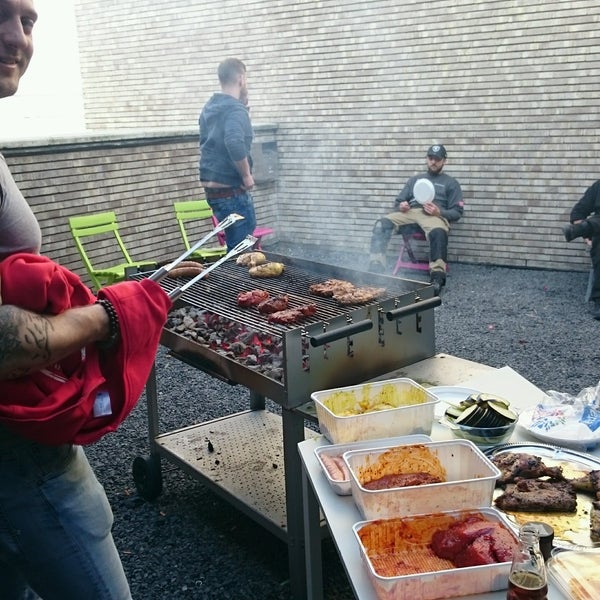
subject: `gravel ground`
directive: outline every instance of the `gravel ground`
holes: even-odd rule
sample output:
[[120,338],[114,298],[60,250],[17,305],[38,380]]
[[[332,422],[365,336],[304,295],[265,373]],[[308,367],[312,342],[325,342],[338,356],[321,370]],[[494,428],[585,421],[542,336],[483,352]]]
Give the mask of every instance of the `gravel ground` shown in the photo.
[[[144,397],[120,430],[85,450],[100,480],[104,484],[115,515],[114,533],[135,600],[289,600],[286,546],[180,469],[163,462],[163,494],[154,502],[146,502],[136,495],[131,473],[132,460],[138,455],[148,456],[148,432]],[[435,309],[436,351],[498,367],[508,365],[542,389],[574,393],[598,383],[600,321],[594,321],[586,312],[584,297],[587,279],[586,273],[527,270],[452,263],[442,305]],[[161,348],[156,359],[162,433],[249,408],[247,390],[238,386],[232,387],[168,356]],[[323,541],[326,600],[351,600],[353,596],[331,540]],[[278,252],[346,266],[364,267],[359,258],[295,246],[269,247]]]

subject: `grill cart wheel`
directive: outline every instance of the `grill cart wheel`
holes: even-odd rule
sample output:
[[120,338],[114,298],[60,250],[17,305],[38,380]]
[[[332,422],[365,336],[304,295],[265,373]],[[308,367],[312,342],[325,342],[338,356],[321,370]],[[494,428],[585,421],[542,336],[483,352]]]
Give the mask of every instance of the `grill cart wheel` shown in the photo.
[[162,493],[162,478],[160,462],[160,458],[157,456],[143,457],[138,455],[133,462],[132,469],[133,477],[138,494],[143,498],[150,501],[154,500]]

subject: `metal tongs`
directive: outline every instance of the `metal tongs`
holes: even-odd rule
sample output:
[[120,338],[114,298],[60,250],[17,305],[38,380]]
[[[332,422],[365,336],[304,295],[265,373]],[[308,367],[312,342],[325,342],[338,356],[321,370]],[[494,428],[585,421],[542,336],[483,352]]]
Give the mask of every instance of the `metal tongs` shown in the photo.
[[173,290],[168,294],[170,299],[174,301],[178,298],[189,288],[204,277],[210,272],[218,266],[232,257],[255,245],[258,239],[251,235],[249,235],[224,256],[209,266],[185,284]]
[[187,258],[209,240],[213,236],[223,231],[237,221],[244,219],[244,217],[236,213],[231,213],[224,219],[210,232],[197,242],[171,263],[162,267],[153,273],[148,279],[158,282],[168,275],[170,271]]

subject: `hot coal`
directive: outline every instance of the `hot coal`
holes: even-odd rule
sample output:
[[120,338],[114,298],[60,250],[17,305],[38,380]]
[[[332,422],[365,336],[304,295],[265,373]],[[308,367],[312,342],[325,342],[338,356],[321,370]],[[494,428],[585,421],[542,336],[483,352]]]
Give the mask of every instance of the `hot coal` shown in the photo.
[[277,381],[283,381],[284,372],[283,365],[283,341],[280,337],[255,330],[232,320],[203,309],[189,306],[174,310],[169,314],[165,327],[191,340],[200,345],[229,358],[250,369],[255,370],[268,377]]

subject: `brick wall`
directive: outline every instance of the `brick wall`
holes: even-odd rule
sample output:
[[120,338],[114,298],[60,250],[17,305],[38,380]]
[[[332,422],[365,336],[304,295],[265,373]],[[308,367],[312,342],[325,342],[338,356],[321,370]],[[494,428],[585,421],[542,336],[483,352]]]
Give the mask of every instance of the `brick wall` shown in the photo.
[[[204,197],[198,182],[198,146],[196,133],[168,136],[117,138],[109,136],[42,145],[19,143],[2,149],[14,178],[33,209],[41,225],[43,236],[42,253],[73,270],[90,283],[68,228],[68,218],[74,215],[111,210],[116,212],[122,237],[133,260],[170,260],[181,254],[184,248],[173,210],[173,201]],[[273,225],[273,182],[258,185],[254,194],[259,224]],[[109,264],[123,261],[116,250],[103,252],[99,264]],[[259,133],[257,139],[273,139],[273,129]],[[102,246],[95,241],[91,247],[93,253]]]
[[374,218],[385,212],[406,177],[422,168],[427,145],[442,141],[450,151],[447,171],[461,180],[467,204],[465,218],[452,231],[449,259],[519,266],[586,269],[590,262],[582,243],[565,244],[559,230],[573,204],[596,178],[599,97],[597,91],[600,69],[598,35],[600,4],[593,0],[530,2],[526,0],[439,0],[434,3],[382,0],[296,0],[206,0],[200,4],[177,0],[140,0],[133,11],[127,3],[76,0],[87,123],[90,130],[136,129],[145,131],[159,127],[195,128],[201,106],[217,87],[215,67],[224,56],[240,56],[248,66],[253,121],[278,123],[279,173],[277,192],[277,228],[282,239],[366,250]]

